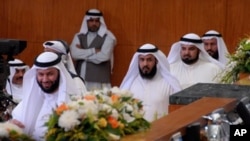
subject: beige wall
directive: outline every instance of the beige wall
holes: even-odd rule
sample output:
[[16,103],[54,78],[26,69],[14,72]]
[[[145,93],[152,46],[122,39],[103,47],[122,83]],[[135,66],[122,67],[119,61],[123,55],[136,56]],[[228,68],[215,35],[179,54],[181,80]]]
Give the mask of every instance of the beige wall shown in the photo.
[[109,28],[117,37],[118,43],[115,49],[115,66],[112,78],[112,84],[118,86],[121,82],[128,68],[131,58],[133,54],[139,46],[145,43],[152,43],[156,45],[167,55],[172,43],[178,41],[181,36],[189,32],[193,32],[201,35],[208,30],[214,29],[222,33],[230,52],[233,52],[236,45],[240,38],[244,37],[250,33],[250,21],[248,8],[250,4],[249,0],[170,0],[0,0],[0,38],[20,39],[27,40],[28,44],[27,48],[17,57],[22,59],[30,65],[32,65],[34,57],[43,51],[42,43],[46,40],[57,39],[63,39],[70,43],[75,33],[79,31],[80,27],[85,11],[90,8],[97,8],[103,11],[105,20]]

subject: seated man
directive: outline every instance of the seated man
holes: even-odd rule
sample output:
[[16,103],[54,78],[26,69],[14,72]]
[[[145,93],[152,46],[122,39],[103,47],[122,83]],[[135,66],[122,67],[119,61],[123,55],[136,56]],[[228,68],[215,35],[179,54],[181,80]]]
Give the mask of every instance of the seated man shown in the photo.
[[229,53],[226,45],[223,39],[221,34],[219,32],[212,30],[208,30],[202,37],[202,42],[203,40],[205,50],[209,53],[210,57],[211,56],[218,61],[224,65],[226,65],[227,64],[229,60],[227,56],[229,55]]
[[169,53],[168,58],[170,65],[170,70],[171,74],[175,76],[179,81],[181,85],[182,89],[184,89],[193,85],[200,82],[201,83],[215,83],[217,82],[215,78],[217,74],[221,72],[223,67],[220,63],[211,57],[205,50],[201,39],[198,35],[193,33],[189,33],[189,34],[184,35],[179,41],[173,44]]
[[62,60],[65,65],[65,66],[71,73],[76,74],[76,72],[73,61],[71,57],[71,55],[69,51],[69,47],[67,43],[65,41],[61,40],[52,40],[50,41],[46,41],[43,43],[44,51],[53,52],[59,54],[62,58]]
[[120,87],[122,89],[131,91],[133,93],[133,97],[138,99],[142,101],[143,107],[145,113],[144,118],[151,122],[163,116],[168,114],[169,98],[170,95],[181,90],[178,80],[169,73],[169,65],[166,56],[155,46],[151,44],[143,44],[137,51],[134,55],[130,64],[128,71],[121,84]]
[[23,92],[22,94],[26,95],[22,101],[16,106],[12,113],[13,120],[8,121],[15,124],[24,129],[24,133],[25,133],[33,137],[37,141],[44,140],[44,136],[47,129],[44,125],[49,118],[49,116],[57,105],[59,105],[65,102],[69,102],[71,96],[81,95],[81,92],[78,91],[76,86],[74,85],[74,81],[62,62],[61,57],[54,53],[50,52],[43,52],[36,58],[34,64],[30,70],[24,75]]
[[22,92],[23,77],[25,73],[25,72],[29,70],[29,66],[27,65],[22,61],[18,59],[14,59],[13,61],[9,61],[8,64],[9,64],[10,74],[7,80],[6,87],[6,89],[7,93],[11,95],[13,99],[13,101],[17,102],[17,103],[21,101],[23,97]]
[[73,78],[74,78],[75,82],[75,84],[78,88],[83,94],[88,91],[87,90],[87,89],[84,82],[85,82],[76,72],[75,67],[74,69],[74,64],[71,57],[69,50],[69,48],[66,42],[62,40],[54,40],[50,41],[47,41],[43,43],[45,53],[46,52],[53,52],[61,56],[62,61],[67,69],[70,73]]

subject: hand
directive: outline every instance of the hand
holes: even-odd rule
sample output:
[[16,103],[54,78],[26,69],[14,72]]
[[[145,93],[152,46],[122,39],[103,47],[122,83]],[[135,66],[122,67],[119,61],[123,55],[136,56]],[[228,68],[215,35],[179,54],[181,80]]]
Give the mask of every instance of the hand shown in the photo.
[[80,44],[76,44],[76,46],[77,48],[82,49]]
[[97,53],[101,51],[101,49],[99,49],[95,48],[95,52]]
[[16,125],[21,128],[22,128],[26,127],[19,121],[15,119],[11,119],[7,122],[9,122]]

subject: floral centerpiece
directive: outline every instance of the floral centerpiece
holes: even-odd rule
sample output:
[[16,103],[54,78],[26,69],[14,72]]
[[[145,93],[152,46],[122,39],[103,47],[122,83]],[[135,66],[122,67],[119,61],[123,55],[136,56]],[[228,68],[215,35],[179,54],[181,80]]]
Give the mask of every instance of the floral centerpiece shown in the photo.
[[3,141],[36,141],[27,135],[25,134],[24,134],[22,129],[17,126],[16,125],[9,122],[3,122],[1,123],[0,124],[0,140]]
[[231,84],[239,80],[239,75],[242,73],[250,73],[250,39],[248,36],[240,41],[236,49],[235,53],[228,56],[229,60],[228,64],[226,66],[225,70],[220,74],[218,76],[220,80],[220,82],[225,83]]
[[56,108],[46,124],[48,131],[45,136],[46,141],[67,140],[84,140],[99,141],[118,140],[122,137],[126,135],[137,133],[149,129],[150,123],[143,118],[142,103],[136,99],[132,98],[130,91],[123,91],[116,87],[111,88],[113,89],[107,90],[109,89],[97,90],[88,92],[82,97],[77,97],[73,98],[72,102],[66,103],[60,105]]

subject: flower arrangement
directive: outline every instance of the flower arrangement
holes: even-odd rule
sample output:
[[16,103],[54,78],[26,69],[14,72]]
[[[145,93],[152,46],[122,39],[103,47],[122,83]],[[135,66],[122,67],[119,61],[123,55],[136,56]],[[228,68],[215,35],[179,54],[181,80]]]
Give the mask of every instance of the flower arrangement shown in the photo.
[[228,56],[229,60],[224,71],[220,74],[218,75],[221,83],[226,83],[231,84],[239,80],[239,74],[242,73],[250,73],[250,40],[248,36],[240,41],[236,49],[235,53]]
[[56,108],[46,124],[48,131],[45,136],[46,141],[67,140],[84,140],[99,141],[118,140],[122,137],[129,134],[133,134],[142,131],[144,131],[150,128],[150,123],[143,118],[142,103],[136,99],[132,98],[130,91],[121,91],[118,87],[114,87],[108,91],[108,89],[98,90],[88,92],[82,97],[77,97],[73,98],[71,102],[60,105]]
[[0,123],[0,140],[3,141],[36,141],[27,135],[23,133],[22,129],[17,126],[16,125],[9,122],[4,122]]

